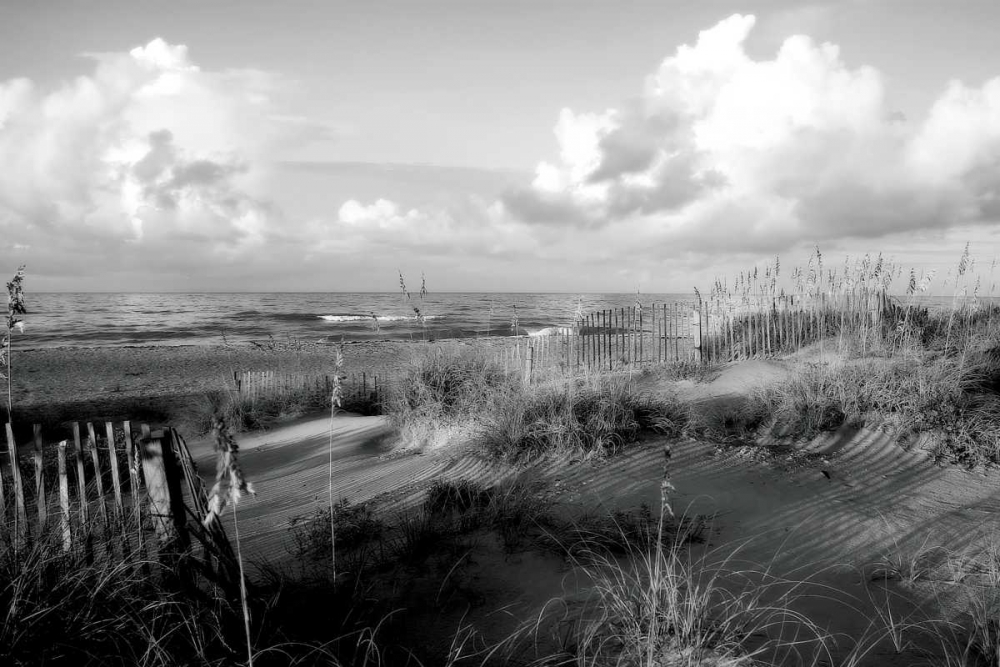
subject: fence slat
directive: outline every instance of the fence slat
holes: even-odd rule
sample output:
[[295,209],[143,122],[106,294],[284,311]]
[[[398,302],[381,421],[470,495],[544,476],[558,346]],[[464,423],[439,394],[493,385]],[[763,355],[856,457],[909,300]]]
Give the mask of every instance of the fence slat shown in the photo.
[[170,462],[173,458],[170,451],[170,443],[166,441],[163,432],[152,433],[147,424],[141,426],[142,437],[140,449],[149,505],[149,513],[161,547],[177,540],[184,540],[186,535],[179,524],[183,519],[183,515],[179,516],[174,510],[176,503],[181,502],[178,480],[171,478]]
[[36,508],[38,516],[39,530],[44,531],[47,521],[47,498],[45,488],[45,479],[43,463],[41,425],[39,424],[33,424],[33,445],[36,491]]
[[11,463],[12,471],[12,481],[14,488],[15,510],[15,517],[17,522],[17,539],[21,541],[26,533],[27,523],[26,510],[22,479],[16,442],[14,438],[11,423],[6,423],[6,435],[8,447],[8,452]]
[[132,499],[132,510],[138,520],[139,514],[138,490],[139,484],[137,463],[134,452],[130,421],[126,420],[123,425],[126,458],[129,475],[130,490]]
[[7,505],[3,471],[4,467],[2,463],[2,458],[0,458],[0,520],[6,522],[6,509]]
[[605,310],[604,326],[606,351],[608,359],[608,367],[609,371],[612,370],[613,357],[612,350],[612,314],[611,310]]
[[88,431],[88,438],[87,447],[90,453],[93,465],[98,498],[98,508],[101,519],[106,523],[108,518],[104,494],[103,482],[97,445],[94,427],[92,423],[88,421],[87,425]]
[[74,453],[76,460],[76,469],[78,488],[78,495],[80,506],[81,526],[86,526],[89,516],[89,511],[86,493],[86,485],[83,452],[81,442],[79,422],[73,422],[72,426],[74,441]]
[[645,362],[644,351],[644,326],[643,317],[644,313],[641,307],[638,313],[639,348],[639,354],[638,354],[640,363]]
[[115,436],[113,422],[107,421],[105,425],[109,452],[112,483],[114,495],[116,519],[121,520],[124,518],[124,511],[121,488],[119,466],[115,444]]
[[57,454],[57,463],[61,533],[62,537],[63,551],[68,553],[72,548],[72,536],[70,526],[70,511],[69,490],[66,460],[66,451],[67,441],[63,440],[58,443]]
[[627,346],[625,320],[625,308],[618,308],[615,313],[616,324],[615,341],[617,347],[619,347],[615,355],[616,360],[621,364],[625,361]]
[[678,305],[675,301],[673,305],[673,314],[672,319],[674,320],[675,332],[674,340],[675,356],[675,361],[680,361],[679,344],[680,335],[679,328]]
[[660,338],[657,344],[662,347],[661,354],[661,361],[665,362],[669,362],[669,350],[667,346],[668,336],[667,306],[664,302],[661,307],[660,328]]

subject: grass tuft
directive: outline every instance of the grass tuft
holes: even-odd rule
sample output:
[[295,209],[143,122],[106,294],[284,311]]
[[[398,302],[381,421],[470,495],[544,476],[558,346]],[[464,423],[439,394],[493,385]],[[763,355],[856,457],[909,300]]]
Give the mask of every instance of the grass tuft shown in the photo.
[[995,379],[1000,371],[1000,365],[987,354],[973,354],[963,363],[959,357],[941,355],[918,358],[864,358],[825,364],[804,364],[799,366],[785,382],[772,384],[755,392],[750,398],[746,412],[767,417],[759,421],[775,435],[802,438],[809,438],[847,423],[890,430],[905,444],[921,433],[933,432],[937,457],[972,466],[1000,460],[1000,396],[995,387]]

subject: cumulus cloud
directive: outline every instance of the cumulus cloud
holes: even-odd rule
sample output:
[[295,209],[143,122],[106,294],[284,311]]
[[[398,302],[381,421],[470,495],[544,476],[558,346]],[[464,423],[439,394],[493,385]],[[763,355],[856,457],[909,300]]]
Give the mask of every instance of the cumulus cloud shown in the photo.
[[425,217],[416,210],[412,209],[406,213],[402,213],[395,202],[383,199],[379,199],[373,203],[366,206],[355,200],[349,200],[341,206],[338,216],[340,223],[354,227],[376,227],[382,229],[395,229],[419,223]]
[[554,129],[560,148],[559,161],[539,163],[531,186],[508,191],[502,201],[515,217],[540,226],[569,225],[593,230],[613,225],[645,230],[647,239],[698,249],[748,246],[780,249],[796,242],[855,236],[868,237],[915,229],[996,222],[1000,211],[1000,77],[975,88],[953,81],[925,117],[913,122],[887,106],[881,74],[870,66],[848,67],[836,46],[799,35],[786,38],[772,60],[753,60],[744,45],[756,21],[753,16],[734,15],[700,34],[694,45],[682,45],[648,77],[638,97],[626,106],[593,114],[563,109]]
[[253,70],[206,71],[191,61],[186,48],[157,39],[124,53],[85,54],[94,64],[92,73],[46,89],[23,77],[0,83],[0,225],[7,236],[43,240],[48,244],[91,242],[109,245],[127,243],[167,251],[166,243],[189,244],[198,255],[231,253],[259,246],[269,235],[278,211],[257,193],[270,161],[283,149],[324,136],[324,128],[284,112],[280,98],[286,86],[274,74]]

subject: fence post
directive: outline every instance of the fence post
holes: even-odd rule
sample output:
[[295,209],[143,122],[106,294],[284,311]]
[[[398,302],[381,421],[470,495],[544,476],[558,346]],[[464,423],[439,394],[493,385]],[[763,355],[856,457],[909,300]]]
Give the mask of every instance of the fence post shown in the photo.
[[138,523],[140,513],[140,509],[138,497],[138,491],[139,483],[137,461],[134,452],[130,421],[123,421],[123,427],[125,442],[125,451],[129,475],[129,479],[132,502],[132,512]]
[[185,517],[179,470],[171,445],[169,433],[162,431],[151,432],[148,425],[143,424],[142,431],[141,455],[151,517],[161,549],[175,545],[181,548],[187,547],[187,535],[184,529]]
[[3,479],[3,466],[1,461],[0,464],[0,519],[6,521],[6,498]]
[[60,512],[60,519],[63,547],[63,551],[69,552],[72,547],[72,537],[70,527],[70,511],[66,457],[66,451],[67,441],[63,440],[58,443],[57,457]]
[[534,358],[534,345],[527,345],[523,382],[524,386],[528,386],[531,384],[531,380]]
[[700,362],[701,356],[702,336],[701,303],[699,302],[697,306],[691,310],[690,323],[692,340],[692,344]]
[[121,484],[119,468],[115,443],[115,437],[113,423],[109,421],[106,424],[106,434],[108,442],[108,447],[110,459],[110,465],[115,503],[116,518],[120,521],[124,519],[124,511],[121,488]]
[[6,435],[8,446],[8,451],[12,468],[12,479],[14,487],[15,508],[17,524],[17,533],[16,538],[18,542],[22,541],[26,533],[26,510],[21,473],[16,442],[14,438],[11,423],[6,423]]
[[88,434],[88,438],[87,447],[90,452],[93,465],[95,478],[97,489],[99,513],[106,526],[108,518],[101,471],[95,431],[92,422],[87,422]]
[[638,312],[638,322],[637,322],[639,338],[639,352],[638,354],[640,363],[645,362],[644,353],[644,333],[643,310],[640,303],[640,308]]
[[608,357],[608,369],[609,371],[613,370],[612,366],[613,362],[613,353],[612,348],[613,342],[612,338],[613,334],[613,310],[605,311],[606,348]]
[[41,426],[40,424],[33,424],[33,433],[34,463],[36,487],[36,509],[38,514],[40,535],[44,530],[47,520],[47,507],[43,464]]
[[79,423],[75,421],[72,426],[74,441],[74,452],[76,460],[76,465],[81,521],[81,527],[86,527],[88,520],[88,502],[86,494],[86,489],[83,453],[81,442]]

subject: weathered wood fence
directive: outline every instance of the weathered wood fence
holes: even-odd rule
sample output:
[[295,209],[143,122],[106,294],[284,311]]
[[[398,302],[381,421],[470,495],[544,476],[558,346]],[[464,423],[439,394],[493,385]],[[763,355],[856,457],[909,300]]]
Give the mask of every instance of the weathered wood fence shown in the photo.
[[[526,383],[541,375],[621,370],[642,365],[678,363],[720,363],[785,354],[840,331],[875,332],[884,327],[894,306],[884,290],[852,293],[755,296],[735,300],[718,298],[637,305],[596,311],[582,316],[572,326],[548,328],[545,335],[514,336],[495,349],[494,357],[509,371],[522,372]],[[268,371],[239,371],[233,376],[238,393],[249,401],[285,396],[314,394],[319,400],[331,396],[333,375]],[[388,373],[366,372],[341,375],[344,404],[382,405],[392,379]]]
[[600,310],[585,315],[572,326],[551,329],[548,335],[519,337],[501,352],[500,360],[507,369],[520,368],[528,375],[555,370],[566,373],[607,370],[611,371],[640,364],[665,363],[699,360],[702,341],[702,330],[698,303],[674,302]]
[[183,437],[173,428],[153,430],[143,423],[135,431],[128,420],[117,424],[72,423],[72,439],[45,443],[40,425],[35,425],[30,451],[18,447],[10,423],[5,427],[6,447],[0,459],[0,538],[17,553],[29,544],[53,538],[63,553],[82,549],[91,559],[100,550],[107,556],[133,557],[139,553],[141,562],[169,556],[175,564],[181,559],[217,583],[230,588],[235,580],[235,558],[221,525],[216,522],[206,528],[202,523],[207,511],[207,494]]
[[536,373],[555,370],[569,372],[621,369],[641,365],[686,362],[722,363],[787,353],[839,331],[880,331],[894,306],[884,291],[864,294],[783,295],[738,302],[712,300],[666,303],[602,310],[587,314],[570,327],[554,328],[545,335],[519,337],[501,352],[500,359],[507,369],[522,369],[528,377]]
[[[270,370],[235,371],[234,380],[236,390],[243,399],[252,403],[258,401],[298,398],[307,401],[328,401],[333,392],[333,374],[281,372]],[[342,396],[346,405],[363,404],[379,405],[385,397],[387,386],[387,372],[358,372],[340,375]]]
[[819,340],[846,331],[864,337],[869,334],[882,334],[886,324],[896,324],[892,314],[898,309],[884,290],[863,293],[784,295],[748,299],[741,303],[712,300],[701,303],[702,359],[723,362],[773,356],[794,351]]

